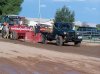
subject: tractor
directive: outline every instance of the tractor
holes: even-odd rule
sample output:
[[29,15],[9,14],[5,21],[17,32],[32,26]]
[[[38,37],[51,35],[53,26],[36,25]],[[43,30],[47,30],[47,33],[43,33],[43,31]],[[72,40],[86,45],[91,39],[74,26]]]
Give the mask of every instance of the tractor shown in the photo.
[[[25,23],[20,24],[20,21],[24,22],[22,21],[26,18],[25,17],[21,17],[17,15],[5,15],[7,16],[2,16],[2,18],[3,22],[7,22],[9,25],[9,38],[15,40],[21,38],[25,38],[26,31],[27,32],[32,32],[32,30],[33,32],[32,27],[29,27],[25,25],[23,24]],[[3,29],[2,31],[2,37],[6,36],[5,35],[5,31]]]

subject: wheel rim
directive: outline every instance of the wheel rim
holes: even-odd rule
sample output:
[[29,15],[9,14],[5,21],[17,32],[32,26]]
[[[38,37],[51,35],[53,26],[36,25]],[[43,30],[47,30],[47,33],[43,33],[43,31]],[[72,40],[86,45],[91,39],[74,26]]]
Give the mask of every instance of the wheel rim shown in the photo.
[[5,30],[4,32],[3,30],[2,35],[3,39],[6,34]]
[[57,38],[57,42],[56,40],[58,46],[59,44],[60,46],[60,41],[58,36]]
[[46,44],[44,43],[46,43],[46,39],[44,35],[42,37],[42,43]]
[[10,35],[11,40],[13,37],[12,32]]

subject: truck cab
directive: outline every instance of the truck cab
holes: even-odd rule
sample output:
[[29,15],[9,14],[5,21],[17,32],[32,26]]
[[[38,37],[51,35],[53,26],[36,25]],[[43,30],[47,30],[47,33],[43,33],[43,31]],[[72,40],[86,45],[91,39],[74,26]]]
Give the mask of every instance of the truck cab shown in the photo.
[[52,32],[42,32],[43,37],[41,38],[43,38],[42,43],[46,43],[47,40],[50,41],[56,40],[56,44],[59,46],[61,46],[65,43],[72,42],[74,42],[75,45],[80,45],[80,44],[82,40],[82,36],[74,30],[73,29],[73,23],[64,23],[60,22],[58,23],[54,23],[53,27],[52,30],[53,28]]

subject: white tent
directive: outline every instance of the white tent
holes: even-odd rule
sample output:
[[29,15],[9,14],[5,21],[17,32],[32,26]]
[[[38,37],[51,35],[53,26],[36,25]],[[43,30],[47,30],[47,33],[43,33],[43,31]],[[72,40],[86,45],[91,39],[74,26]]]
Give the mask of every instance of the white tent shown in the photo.
[[[33,26],[33,27],[36,26],[36,24],[39,24],[39,22],[40,22],[40,24],[44,24],[44,25],[53,26],[53,20],[50,20],[50,19],[42,19],[42,18],[27,18],[28,20],[30,22],[28,23],[29,26]],[[40,20],[40,21],[39,21]]]
[[40,24],[44,24],[49,26],[53,26],[53,23],[54,22],[51,21],[42,23]]
[[33,27],[37,25],[35,24],[39,24],[37,22],[33,21],[29,21],[28,27],[29,26],[33,26]]

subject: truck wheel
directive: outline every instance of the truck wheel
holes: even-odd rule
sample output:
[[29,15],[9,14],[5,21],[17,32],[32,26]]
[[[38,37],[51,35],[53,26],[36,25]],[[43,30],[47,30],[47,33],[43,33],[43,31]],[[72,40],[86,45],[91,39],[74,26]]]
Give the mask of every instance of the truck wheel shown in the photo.
[[6,31],[2,30],[1,32],[2,34],[2,38],[4,38],[6,34]]
[[47,40],[46,36],[42,34],[42,41],[40,41],[44,44],[47,44]]
[[74,45],[79,47],[81,43],[82,42],[74,42]]
[[13,30],[10,34],[10,39],[15,40],[19,39],[18,38],[18,34],[14,31]]
[[57,36],[56,40],[56,44],[59,46],[62,46],[63,44],[63,40],[62,36]]

